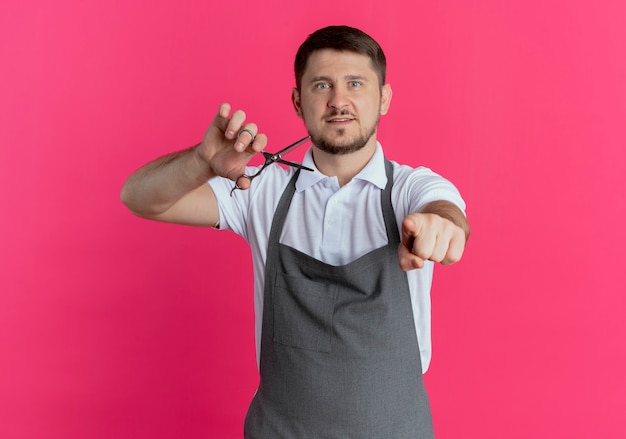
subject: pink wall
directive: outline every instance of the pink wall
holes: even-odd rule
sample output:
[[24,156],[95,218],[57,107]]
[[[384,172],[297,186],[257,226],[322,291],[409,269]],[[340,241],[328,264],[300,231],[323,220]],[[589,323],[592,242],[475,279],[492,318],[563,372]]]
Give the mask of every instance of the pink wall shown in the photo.
[[148,159],[198,142],[221,100],[244,108],[279,147],[304,132],[289,103],[292,58],[301,40],[322,25],[342,23],[363,27],[383,44],[389,57],[389,78],[395,93],[391,111],[382,121],[381,138],[390,157],[414,165],[425,164],[453,179],[465,195],[474,232],[462,264],[437,269],[434,291],[434,359],[427,377],[438,438],[622,438],[626,436],[626,271],[623,266],[626,204],[626,8],[623,1],[366,1],[359,3],[322,0],[308,6],[287,0],[272,8],[259,1],[98,2],[4,0],[0,6],[0,209],[0,438],[240,438],[243,418],[257,381],[254,356],[249,252],[240,238],[211,231],[151,223],[132,217],[118,201],[123,178]]

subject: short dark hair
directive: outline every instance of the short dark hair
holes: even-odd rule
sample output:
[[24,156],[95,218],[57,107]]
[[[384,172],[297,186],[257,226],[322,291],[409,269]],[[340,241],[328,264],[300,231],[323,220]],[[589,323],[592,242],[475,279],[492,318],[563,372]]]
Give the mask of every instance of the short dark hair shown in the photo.
[[295,57],[294,68],[297,88],[300,89],[302,77],[306,68],[308,60],[312,53],[318,50],[329,49],[353,52],[368,56],[373,68],[376,72],[381,86],[385,83],[386,75],[386,57],[381,47],[374,39],[364,32],[358,29],[347,26],[329,26],[318,30],[311,34],[300,46]]

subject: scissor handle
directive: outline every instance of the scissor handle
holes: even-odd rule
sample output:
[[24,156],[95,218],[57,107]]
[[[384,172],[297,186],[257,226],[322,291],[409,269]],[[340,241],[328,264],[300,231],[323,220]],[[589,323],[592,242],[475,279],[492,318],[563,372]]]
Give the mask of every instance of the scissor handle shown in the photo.
[[256,173],[252,175],[242,174],[235,179],[235,184],[233,188],[230,193],[232,198],[232,196],[234,191],[240,189],[238,190],[243,190],[243,189],[238,183],[240,179],[244,178],[249,180],[250,183],[254,178],[255,178],[261,174],[261,173],[266,167],[275,162],[276,161],[272,160],[266,159],[266,161],[262,166]]
[[269,153],[265,151],[260,151],[265,158],[265,162],[257,172],[253,175],[242,174],[235,180],[235,184],[230,194],[232,197],[235,190],[239,189],[243,189],[238,183],[240,179],[245,178],[249,180],[250,182],[259,175],[260,175],[262,171],[270,165],[277,162],[282,163],[297,168],[312,171],[314,170],[297,163],[287,161],[282,159],[281,155],[286,153],[298,146],[304,142],[310,139],[310,136],[305,136],[304,138],[300,139],[288,146],[275,153]]
[[244,173],[245,174],[240,175],[235,181],[234,187],[232,189],[230,193],[231,198],[232,197],[235,190],[243,190],[243,189],[238,183],[241,178],[246,178],[251,181],[254,176],[252,177],[251,177]]

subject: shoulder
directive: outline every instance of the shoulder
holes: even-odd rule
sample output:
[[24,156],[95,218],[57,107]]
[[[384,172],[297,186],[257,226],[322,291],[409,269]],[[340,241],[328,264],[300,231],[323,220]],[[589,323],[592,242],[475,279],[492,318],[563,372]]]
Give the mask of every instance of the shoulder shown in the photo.
[[429,168],[424,166],[416,167],[417,168],[391,161],[394,172],[394,185],[398,184],[402,189],[417,188],[421,190],[425,190],[432,189],[438,186],[441,187],[454,187],[451,181]]

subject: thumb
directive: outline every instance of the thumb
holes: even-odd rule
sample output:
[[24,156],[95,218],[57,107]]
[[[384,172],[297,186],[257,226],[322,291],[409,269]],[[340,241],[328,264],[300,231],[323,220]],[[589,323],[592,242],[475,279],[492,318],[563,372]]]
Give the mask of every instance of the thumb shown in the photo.
[[410,251],[412,249],[415,238],[418,234],[418,226],[414,219],[409,216],[404,219],[402,223],[402,245]]
[[402,241],[398,249],[398,254],[400,267],[405,271],[409,271],[418,268],[422,268],[424,265],[424,260],[412,253],[415,238],[419,232],[419,226],[413,218],[407,217],[402,221]]

